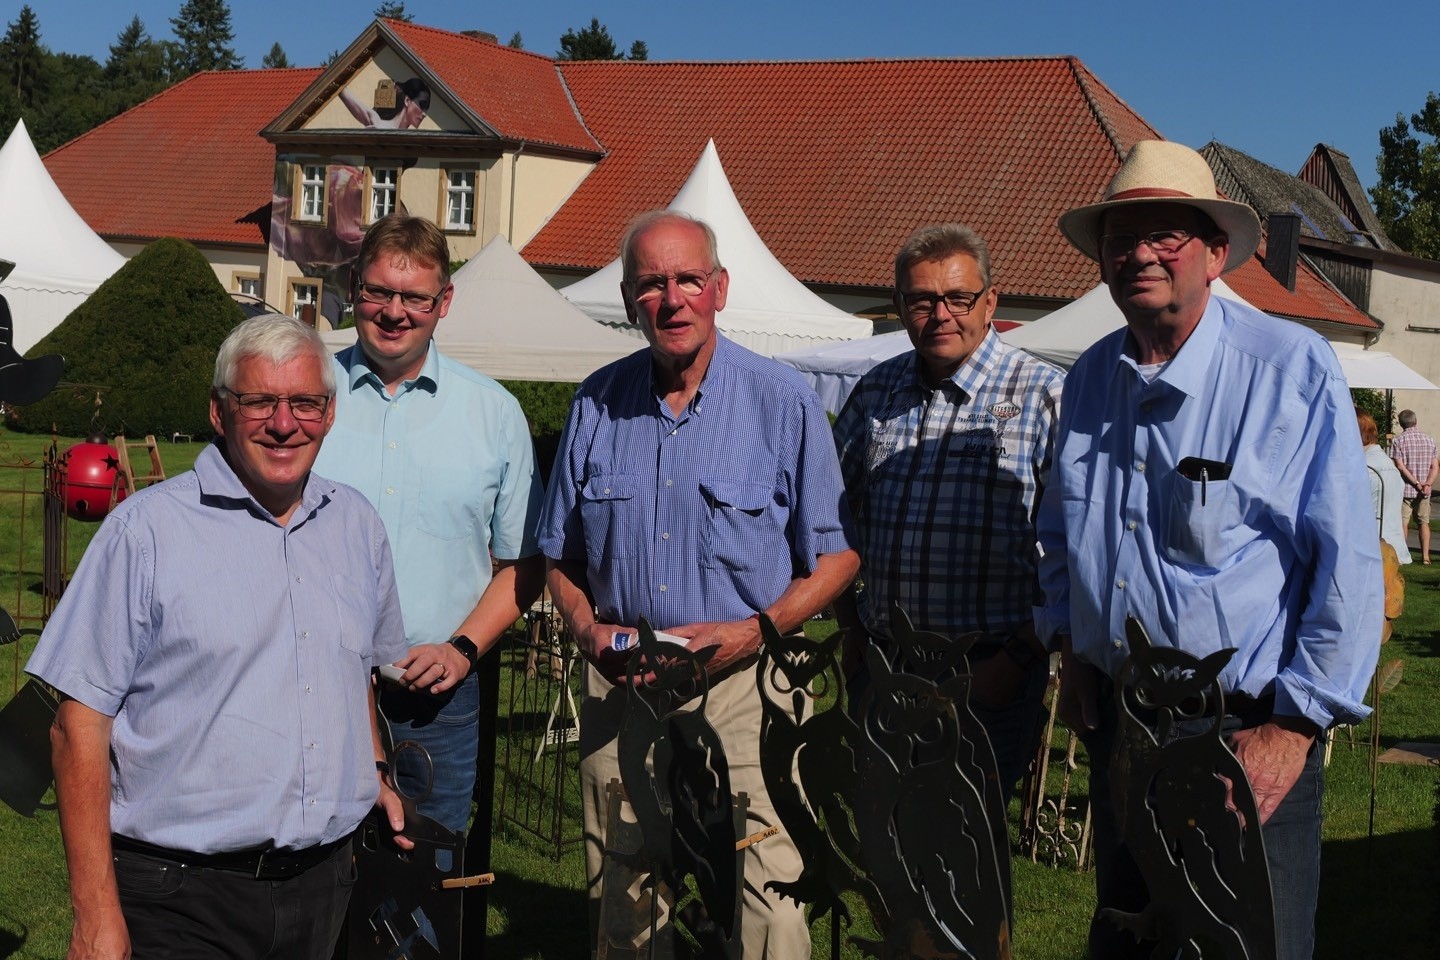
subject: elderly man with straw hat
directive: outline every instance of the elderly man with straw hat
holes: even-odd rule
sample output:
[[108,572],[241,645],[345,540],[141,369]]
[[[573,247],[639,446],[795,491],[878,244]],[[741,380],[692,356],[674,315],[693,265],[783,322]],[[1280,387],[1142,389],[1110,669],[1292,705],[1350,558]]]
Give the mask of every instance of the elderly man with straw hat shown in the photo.
[[1254,255],[1261,227],[1250,207],[1218,198],[1210,170],[1200,154],[1179,144],[1149,140],[1135,144],[1101,201],[1063,214],[1059,228],[1082,253],[1095,260],[1127,324],[1082,354],[1065,382],[1056,456],[1038,520],[1044,605],[1038,614],[1041,635],[1062,652],[1062,717],[1084,738],[1090,755],[1098,905],[1090,936],[1092,957],[1149,956],[1150,948],[1099,915],[1103,908],[1140,912],[1150,897],[1118,830],[1107,781],[1116,724],[1113,680],[1127,655],[1126,619],[1137,618],[1156,646],[1178,647],[1201,657],[1229,647],[1236,651],[1220,674],[1229,744],[1254,789],[1274,895],[1279,958],[1310,957],[1319,877],[1323,739],[1326,729],[1367,715],[1362,699],[1375,664],[1382,613],[1378,548],[1352,404],[1335,356],[1321,336],[1212,293],[1211,283]]

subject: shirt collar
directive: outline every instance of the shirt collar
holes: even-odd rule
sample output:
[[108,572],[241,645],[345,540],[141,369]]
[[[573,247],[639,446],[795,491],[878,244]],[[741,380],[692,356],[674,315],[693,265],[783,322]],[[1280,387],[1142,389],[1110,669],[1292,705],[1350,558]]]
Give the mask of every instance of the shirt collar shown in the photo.
[[[1199,322],[1176,354],[1164,367],[1150,386],[1164,384],[1193,398],[1198,397],[1204,389],[1224,325],[1223,308],[1217,296],[1212,292]],[[1119,343],[1120,349],[1116,362],[1129,367],[1138,374],[1138,366],[1129,347],[1134,338],[1127,329]]]
[[[370,367],[361,345],[357,343],[338,352],[336,358],[346,371],[348,392],[353,393],[364,383],[384,393],[384,385],[380,378]],[[437,392],[440,373],[439,353],[432,339],[427,349],[427,354],[421,369],[414,379],[403,382],[399,391],[422,389],[433,394]]]
[[[721,367],[729,367],[733,362],[733,352],[736,346],[716,329],[716,345],[701,381],[687,409],[698,410],[702,400],[709,393],[718,394],[724,376],[717,372]],[[649,372],[649,393],[661,407],[666,407],[656,391],[653,362],[650,358],[650,352],[646,350],[646,368]]]
[[[274,522],[273,515],[254,499],[223,455],[224,438],[218,438],[200,452],[193,466],[202,499],[221,499],[234,503],[250,505],[258,515]],[[312,471],[307,478],[296,513],[306,519],[324,503],[335,488],[334,484],[319,477]],[[292,526],[296,525],[292,514]]]
[[[992,325],[985,336],[972,352],[947,379],[959,389],[968,400],[975,397],[983,387],[994,368],[1000,349],[1001,340]],[[924,392],[928,389],[924,382],[919,353],[913,349],[906,356],[905,365],[892,387],[891,392],[912,389]]]

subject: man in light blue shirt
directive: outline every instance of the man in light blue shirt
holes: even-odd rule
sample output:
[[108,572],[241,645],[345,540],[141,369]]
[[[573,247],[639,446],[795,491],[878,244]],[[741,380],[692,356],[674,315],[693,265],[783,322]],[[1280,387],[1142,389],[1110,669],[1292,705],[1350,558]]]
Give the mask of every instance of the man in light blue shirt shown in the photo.
[[[436,327],[448,310],[453,293],[448,274],[449,251],[443,234],[429,220],[393,214],[369,228],[356,262],[354,304],[359,342],[334,357],[339,386],[335,424],[316,468],[359,489],[378,508],[392,545],[410,652],[396,663],[404,669],[403,686],[386,686],[380,704],[398,739],[418,740],[432,756],[435,783],[419,811],[454,831],[465,831],[470,815],[478,742],[479,684],[473,665],[535,600],[543,586],[543,565],[533,534],[542,496],[528,427],[517,401],[492,379],[442,355],[432,341]],[[401,753],[397,774],[404,786],[417,792],[427,778],[414,752]]]
[[[859,558],[852,549],[838,463],[820,400],[794,371],[720,337],[714,317],[725,305],[729,282],[709,227],[680,213],[654,210],[635,219],[622,242],[623,294],[631,321],[639,323],[651,347],[599,370],[580,386],[562,438],[541,528],[551,593],[590,668],[581,716],[581,765],[592,947],[597,946],[607,784],[619,775],[616,739],[624,707],[626,655],[613,643],[617,631],[632,633],[640,618],[687,641],[690,648],[715,647],[706,715],[724,744],[732,793],[746,792],[750,833],[779,823],[759,769],[761,698],[756,675],[760,612],[768,615],[782,632],[796,631],[853,580]],[[798,904],[764,888],[769,880],[796,878],[801,865],[794,842],[783,833],[747,847],[741,932],[746,960],[808,958],[809,932]]]
[[[1369,711],[1361,702],[1376,661],[1382,618],[1381,569],[1353,407],[1333,350],[1313,332],[1211,294],[1210,282],[1251,257],[1259,240],[1259,224],[1249,207],[1217,198],[1209,168],[1197,153],[1179,144],[1153,141],[1136,144],[1102,202],[1066,213],[1060,227],[1079,250],[1100,261],[1102,275],[1128,323],[1083,354],[1065,380],[1057,455],[1039,519],[1045,600],[1040,632],[1062,649],[1062,717],[1085,738],[1091,761],[1098,905],[1136,911],[1149,898],[1117,831],[1107,785],[1115,713],[1108,703],[1111,681],[1127,654],[1124,620],[1135,616],[1158,645],[1177,646],[1201,657],[1227,647],[1237,650],[1219,678],[1235,730],[1230,742],[1254,789],[1275,898],[1278,957],[1294,960],[1311,956],[1319,875],[1323,732],[1337,723],[1354,723]],[[1151,949],[1099,918],[1090,929],[1092,957],[1148,956]]]
[[403,655],[403,629],[385,532],[372,507],[353,490],[309,472],[333,416],[334,381],[326,348],[312,329],[292,318],[268,314],[245,321],[227,338],[217,358],[210,413],[219,439],[203,451],[192,470],[130,497],[106,520],[87,550],[26,669],[64,694],[52,733],[56,785],[74,912],[71,956],[196,956],[237,958],[330,956],[354,882],[350,837],[373,804],[383,804],[395,829],[404,826],[399,800],[376,772],[383,755],[374,719],[371,667]]

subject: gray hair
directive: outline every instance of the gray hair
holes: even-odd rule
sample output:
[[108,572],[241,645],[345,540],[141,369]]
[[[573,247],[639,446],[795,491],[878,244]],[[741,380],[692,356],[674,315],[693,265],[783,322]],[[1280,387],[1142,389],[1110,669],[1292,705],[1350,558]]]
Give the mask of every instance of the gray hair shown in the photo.
[[911,268],[920,262],[941,261],[962,254],[971,256],[977,263],[983,287],[989,289],[991,281],[991,267],[988,247],[983,239],[969,227],[959,223],[947,223],[922,227],[910,234],[895,257],[895,287],[899,291]]
[[713,229],[705,222],[680,211],[665,209],[653,209],[641,213],[631,220],[622,238],[620,253],[623,271],[622,280],[633,280],[635,276],[635,249],[641,236],[650,229],[664,222],[678,222],[691,224],[699,228],[703,233],[710,270],[718,270],[723,268],[718,256],[718,242]]
[[1413,410],[1409,409],[1405,409],[1400,412],[1398,416],[1398,422],[1402,429],[1408,429],[1417,425],[1418,419]]
[[320,362],[322,380],[327,394],[334,396],[336,387],[335,374],[328,349],[314,328],[293,317],[274,313],[255,316],[238,324],[225,339],[217,353],[212,388],[227,390],[237,375],[240,363],[246,358],[257,357],[279,366],[297,358],[309,350]]

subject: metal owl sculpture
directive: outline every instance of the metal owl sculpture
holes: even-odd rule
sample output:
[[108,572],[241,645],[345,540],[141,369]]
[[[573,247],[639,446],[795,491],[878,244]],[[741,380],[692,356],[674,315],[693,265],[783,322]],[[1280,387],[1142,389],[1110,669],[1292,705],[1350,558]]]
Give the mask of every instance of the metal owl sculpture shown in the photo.
[[1141,623],[1131,617],[1126,627],[1130,650],[1116,684],[1119,726],[1110,779],[1118,828],[1145,881],[1151,900],[1139,914],[1106,908],[1101,915],[1142,942],[1153,941],[1152,960],[1178,957],[1188,960],[1271,960],[1275,955],[1275,932],[1271,889],[1256,805],[1245,771],[1223,738],[1224,695],[1217,678],[1235,651],[1227,648],[1202,659],[1172,647],[1153,646]]
[[[695,650],[658,640],[648,622],[641,618],[638,629],[638,645],[626,668],[630,690],[618,736],[620,777],[638,829],[638,844],[626,844],[618,815],[608,818],[617,828],[615,837],[607,836],[607,862],[602,907],[602,936],[622,947],[636,943],[633,918],[624,917],[623,897],[632,906],[648,907],[648,929],[639,938],[648,957],[699,956],[708,958],[739,957],[743,855],[736,852],[747,799],[733,797],[723,744],[704,713],[709,690],[706,666],[716,648]],[[631,893],[639,883],[647,893],[637,899]],[[668,907],[662,918],[662,900]]]
[[882,898],[861,867],[861,846],[854,822],[854,800],[861,788],[856,760],[861,738],[860,728],[847,709],[843,679],[837,655],[842,634],[838,633],[821,642],[780,634],[768,617],[760,616],[762,643],[757,679],[762,705],[761,766],[768,793],[786,832],[796,846],[804,867],[794,881],[770,881],[765,888],[809,906],[808,923],[830,916],[832,955],[838,957],[842,940],[841,925],[850,926],[853,920],[842,896],[847,893],[859,894],[875,917],[886,916]]
[[857,765],[860,789],[854,800],[855,821],[867,875],[879,890],[889,915],[878,920],[884,936],[880,941],[854,940],[869,956],[889,960],[904,958],[965,958],[1003,960],[1010,957],[1010,900],[1008,843],[993,754],[987,737],[968,707],[969,673],[964,654],[974,642],[975,634],[955,639],[914,631],[906,614],[897,605],[891,617],[897,649],[895,666],[873,645],[864,652],[872,681],[860,704],[862,736]]

